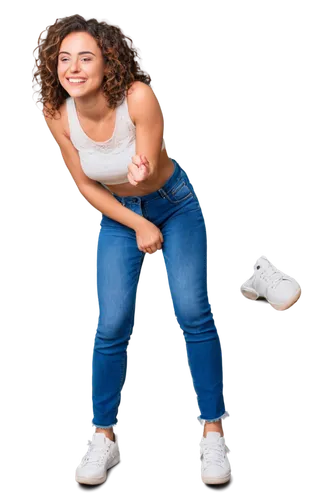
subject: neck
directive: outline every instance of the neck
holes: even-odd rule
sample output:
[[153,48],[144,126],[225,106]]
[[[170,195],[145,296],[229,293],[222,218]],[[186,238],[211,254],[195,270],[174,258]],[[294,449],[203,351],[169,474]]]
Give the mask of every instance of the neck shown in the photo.
[[83,118],[90,120],[97,123],[105,120],[111,115],[112,115],[114,110],[109,107],[106,97],[100,92],[98,94],[79,97],[75,97],[74,100],[77,113]]

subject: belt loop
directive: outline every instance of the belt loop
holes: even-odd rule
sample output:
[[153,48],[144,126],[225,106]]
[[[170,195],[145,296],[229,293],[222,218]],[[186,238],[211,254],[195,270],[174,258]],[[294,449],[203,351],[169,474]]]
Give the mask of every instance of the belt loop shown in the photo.
[[166,198],[165,193],[163,189],[164,188],[160,188],[159,190],[158,188],[158,191],[162,197],[162,198]]

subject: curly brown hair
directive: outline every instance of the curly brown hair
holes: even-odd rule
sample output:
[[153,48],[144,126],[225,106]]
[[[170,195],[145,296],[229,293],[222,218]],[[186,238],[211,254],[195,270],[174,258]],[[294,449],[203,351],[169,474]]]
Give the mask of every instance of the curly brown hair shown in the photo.
[[[47,105],[47,111],[52,118],[61,105],[69,95],[59,82],[57,71],[57,62],[59,49],[63,39],[72,32],[86,32],[93,36],[102,52],[106,67],[106,72],[102,86],[102,92],[106,96],[109,108],[114,108],[122,102],[129,87],[135,81],[141,81],[150,86],[151,79],[149,75],[141,70],[139,64],[135,61],[135,57],[139,57],[137,52],[133,47],[132,39],[124,35],[118,26],[114,26],[104,22],[99,22],[95,19],[86,20],[79,14],[57,19],[55,23],[43,30],[38,39],[38,45],[33,52],[38,49],[38,57],[35,61],[38,70],[33,74],[33,78],[41,87],[40,93],[42,97],[36,101]],[[47,31],[46,39],[42,39],[43,31]],[[126,43],[127,38],[131,43],[131,47]]]

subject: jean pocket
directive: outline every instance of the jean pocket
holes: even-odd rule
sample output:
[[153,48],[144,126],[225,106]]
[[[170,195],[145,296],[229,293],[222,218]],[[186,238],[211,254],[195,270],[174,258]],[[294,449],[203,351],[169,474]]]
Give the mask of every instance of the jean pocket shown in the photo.
[[165,192],[165,194],[168,200],[172,203],[180,203],[191,197],[195,196],[194,195],[188,183],[186,178],[182,177],[181,177],[172,187],[169,192]]

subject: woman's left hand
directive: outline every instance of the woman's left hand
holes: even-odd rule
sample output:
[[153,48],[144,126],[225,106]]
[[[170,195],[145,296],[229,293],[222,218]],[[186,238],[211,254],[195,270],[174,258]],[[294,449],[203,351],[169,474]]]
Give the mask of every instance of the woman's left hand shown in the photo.
[[150,171],[149,162],[145,155],[141,154],[139,155],[134,155],[132,158],[132,162],[128,166],[128,172],[127,176],[130,183],[135,186],[149,177]]

